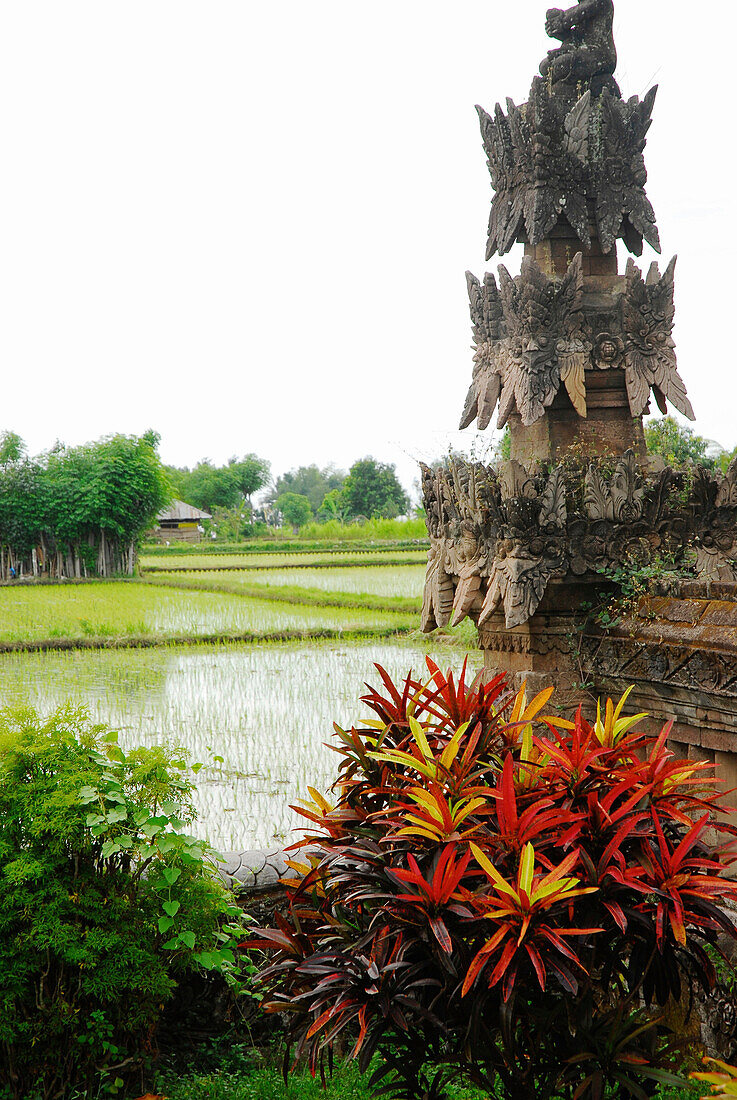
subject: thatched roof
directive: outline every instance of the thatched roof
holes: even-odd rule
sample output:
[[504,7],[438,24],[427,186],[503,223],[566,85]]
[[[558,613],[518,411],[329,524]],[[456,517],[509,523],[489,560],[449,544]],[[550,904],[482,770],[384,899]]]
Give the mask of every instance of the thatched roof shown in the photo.
[[157,522],[168,521],[191,522],[212,518],[210,514],[182,501],[174,499],[169,506],[158,513],[157,518]]

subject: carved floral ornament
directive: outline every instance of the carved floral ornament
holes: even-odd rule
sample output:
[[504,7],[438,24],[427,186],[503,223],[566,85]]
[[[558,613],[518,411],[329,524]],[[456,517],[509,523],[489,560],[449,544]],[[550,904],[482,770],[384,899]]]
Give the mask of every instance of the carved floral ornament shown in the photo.
[[562,280],[549,279],[529,256],[523,260],[520,276],[513,278],[502,264],[499,268],[499,286],[493,275],[486,273],[483,284],[470,273],[466,273],[474,338],[474,372],[460,423],[461,430],[477,419],[480,430],[486,429],[498,404],[497,427],[502,428],[516,410],[527,428],[543,417],[563,384],[579,416],[587,416],[585,372],[589,370],[624,369],[631,416],[641,416],[647,407],[651,391],[663,413],[669,400],[681,413],[693,420],[695,416],[677,367],[673,337],[675,257],[661,277],[657,263],[652,263],[646,279],[630,259],[626,273],[618,282],[613,311],[602,318],[608,327],[599,329],[595,312],[583,310],[584,285],[581,253],[576,254]]
[[591,464],[587,469],[527,469],[513,459],[497,468],[456,461],[436,470],[422,466],[423,490],[431,543],[422,608],[422,631],[459,623],[469,614],[481,628],[499,608],[503,608],[507,630],[524,625],[537,610],[551,579],[591,576],[616,569],[642,567],[660,553],[705,580],[737,580],[737,460],[725,476],[701,468],[677,473],[669,467],[644,468],[630,450],[620,459]]

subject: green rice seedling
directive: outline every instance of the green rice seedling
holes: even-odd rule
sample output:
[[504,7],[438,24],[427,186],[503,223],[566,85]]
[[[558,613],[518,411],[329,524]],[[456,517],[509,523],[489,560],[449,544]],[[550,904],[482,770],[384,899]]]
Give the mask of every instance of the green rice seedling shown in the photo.
[[358,608],[293,606],[285,602],[251,600],[228,594],[166,588],[130,582],[109,582],[84,585],[32,586],[0,589],[0,644],[35,643],[56,637],[77,638],[114,638],[128,636],[132,624],[141,625],[145,634],[178,638],[319,631],[406,630],[415,626],[414,617]]
[[369,610],[390,611],[413,615],[418,619],[421,609],[422,601],[420,597],[410,598],[324,590],[319,588],[306,588],[296,585],[285,585],[271,586],[266,583],[247,583],[240,577],[240,573],[222,574],[205,571],[194,573],[163,573],[145,577],[145,583],[161,586],[231,594],[247,598],[326,607],[364,608]]

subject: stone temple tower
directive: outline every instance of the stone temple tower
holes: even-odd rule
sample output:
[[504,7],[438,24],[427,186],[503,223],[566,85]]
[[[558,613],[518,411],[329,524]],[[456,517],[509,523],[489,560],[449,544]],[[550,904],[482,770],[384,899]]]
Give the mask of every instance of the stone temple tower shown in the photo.
[[657,88],[643,98],[623,99],[613,75],[617,58],[612,32],[613,0],[581,0],[571,11],[549,11],[546,31],[562,43],[542,62],[526,103],[519,107],[507,99],[506,113],[498,104],[493,115],[477,107],[494,191],[486,256],[503,255],[518,241],[525,245],[521,274],[513,279],[502,265],[498,281],[488,273],[482,283],[467,275],[476,346],[474,376],[460,425],[486,427],[498,404],[498,427],[510,426],[512,457],[524,462],[555,457],[577,440],[587,442],[603,453],[644,452],[642,418],[652,394],[664,413],[668,402],[692,420],[693,412],[677,369],[672,337],[673,317],[674,259],[662,275],[654,263],[645,277],[630,260],[623,275],[618,274],[617,241],[640,257],[644,242],[661,251],[653,209],[644,191],[647,176],[643,155]]
[[[510,427],[511,459],[491,465],[453,460],[434,470],[423,466],[423,488],[431,543],[423,605],[423,630],[473,619],[487,666],[521,679],[566,685],[582,680],[582,664],[612,677],[649,678],[656,696],[673,669],[674,683],[696,683],[701,672],[737,699],[737,463],[725,475],[699,468],[679,472],[646,455],[642,419],[653,399],[664,413],[670,405],[692,420],[693,411],[677,367],[673,337],[675,260],[641,270],[630,256],[620,274],[616,248],[640,257],[644,244],[661,251],[655,216],[646,194],[645,144],[657,91],[625,100],[614,77],[617,58],[613,35],[613,0],[580,0],[572,9],[547,11],[547,32],[557,43],[541,64],[525,104],[478,110],[493,190],[486,257],[506,254],[516,242],[524,244],[524,258],[517,276],[500,266],[497,274],[467,275],[474,340],[473,374],[460,425]],[[669,657],[669,627],[630,623],[623,639],[601,630],[591,614],[604,589],[616,595],[633,577],[661,568],[694,596],[666,609],[650,606],[647,623],[687,614],[692,625],[717,613],[717,636],[679,624]],[[647,669],[636,665],[653,628],[659,640]],[[707,609],[721,585],[724,607]]]

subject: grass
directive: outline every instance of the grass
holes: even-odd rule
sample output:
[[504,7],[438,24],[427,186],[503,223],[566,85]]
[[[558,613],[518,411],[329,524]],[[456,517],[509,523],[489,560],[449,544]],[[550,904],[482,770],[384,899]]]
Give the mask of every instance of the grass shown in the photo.
[[[171,1100],[374,1100],[375,1095],[366,1084],[367,1078],[362,1077],[353,1063],[336,1065],[333,1076],[327,1079],[325,1090],[319,1078],[313,1079],[306,1069],[290,1074],[286,1087],[280,1071],[274,1068],[260,1068],[238,1073],[221,1073],[208,1076],[198,1076],[160,1083],[157,1087]],[[473,1088],[462,1086],[451,1086],[449,1093],[451,1100],[488,1100],[488,1095]]]
[[[307,1070],[302,1068],[289,1075],[286,1086],[279,1069],[273,1067],[255,1066],[233,1071],[173,1078],[164,1077],[157,1082],[157,1090],[171,1100],[375,1100],[375,1095],[367,1086],[367,1077],[360,1076],[355,1063],[337,1062],[324,1090],[319,1078],[313,1079]],[[700,1100],[708,1086],[695,1082],[685,1081],[682,1088],[658,1088],[653,1100]],[[501,1089],[492,1094],[469,1085],[450,1083],[447,1087],[448,1100],[490,1100],[503,1096]]]
[[329,630],[338,632],[407,631],[416,627],[416,616],[357,607],[295,605],[285,601],[252,599],[226,593],[154,586],[149,584],[122,581],[81,585],[29,586],[6,588],[0,591],[0,646],[10,647],[43,642],[50,645],[72,641],[155,639],[159,640],[221,636],[265,635]]
[[426,530],[421,537],[398,539],[369,539],[363,540],[339,538],[334,540],[320,540],[289,537],[251,539],[241,542],[222,542],[203,539],[199,542],[191,543],[173,540],[169,546],[158,543],[146,543],[142,549],[146,556],[164,556],[175,553],[214,556],[221,554],[301,554],[362,553],[371,554],[423,549],[430,547]]
[[146,577],[144,583],[156,586],[224,593],[247,598],[280,602],[287,602],[291,605],[303,605],[323,607],[340,607],[392,612],[418,616],[421,609],[421,599],[416,599],[356,593],[329,592],[319,588],[306,588],[294,585],[270,587],[268,583],[248,583],[234,575],[227,575],[227,579],[213,579],[209,572],[204,574],[160,574],[153,577]]

